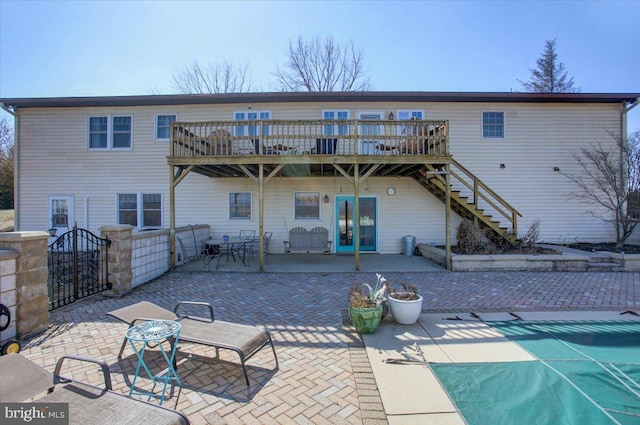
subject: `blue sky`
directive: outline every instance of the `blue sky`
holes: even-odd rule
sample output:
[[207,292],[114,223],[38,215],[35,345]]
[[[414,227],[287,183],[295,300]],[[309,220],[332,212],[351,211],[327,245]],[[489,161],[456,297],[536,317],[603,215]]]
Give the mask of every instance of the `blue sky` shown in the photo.
[[[24,1],[0,0],[0,97],[90,96],[176,93],[171,76],[194,59],[204,63],[226,60],[247,65],[257,88],[271,91],[275,64],[284,62],[289,41],[304,37],[332,35],[339,43],[351,41],[365,52],[366,65],[375,90],[442,91],[522,91],[519,80],[527,80],[544,48],[545,40],[556,39],[559,58],[583,92],[640,92],[640,1],[569,1],[565,2],[487,1],[309,1],[199,1],[195,2],[149,1],[130,2],[110,1]],[[640,129],[640,109],[640,105],[630,113],[629,130]]]

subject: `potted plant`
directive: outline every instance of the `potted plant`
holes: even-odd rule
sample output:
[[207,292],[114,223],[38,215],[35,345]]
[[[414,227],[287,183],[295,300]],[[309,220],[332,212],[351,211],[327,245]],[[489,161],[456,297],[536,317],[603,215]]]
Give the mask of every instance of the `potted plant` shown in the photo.
[[364,284],[356,283],[351,289],[349,293],[349,312],[351,320],[358,333],[367,334],[375,332],[381,320],[383,311],[382,302],[385,300],[383,296],[386,288],[386,279],[379,274],[376,274],[377,278],[375,288],[365,283]]
[[390,286],[389,291],[388,303],[394,321],[400,324],[412,324],[416,322],[421,313],[423,297],[418,294],[417,286],[407,283],[401,283],[403,291],[394,291]]

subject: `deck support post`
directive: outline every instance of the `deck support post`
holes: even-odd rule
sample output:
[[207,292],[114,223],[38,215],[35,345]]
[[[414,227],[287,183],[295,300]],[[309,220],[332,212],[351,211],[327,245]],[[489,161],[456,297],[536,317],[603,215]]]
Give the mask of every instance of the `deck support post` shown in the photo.
[[353,223],[355,243],[355,270],[358,271],[360,270],[360,235],[359,212],[359,185],[360,181],[359,172],[359,165],[357,162],[354,166],[354,198],[353,219]]
[[169,265],[170,269],[174,269],[176,266],[176,258],[175,253],[176,249],[175,228],[175,186],[176,184],[174,176],[174,166],[170,166],[169,169],[170,179],[170,183],[169,187],[170,191],[170,212],[169,235],[170,252]]
[[450,170],[450,163],[447,163],[445,167],[445,234],[445,261],[447,270],[451,270],[452,266],[451,261],[451,193]]
[[264,164],[260,163],[259,166],[259,174],[258,178],[259,190],[259,269],[261,272],[264,271]]

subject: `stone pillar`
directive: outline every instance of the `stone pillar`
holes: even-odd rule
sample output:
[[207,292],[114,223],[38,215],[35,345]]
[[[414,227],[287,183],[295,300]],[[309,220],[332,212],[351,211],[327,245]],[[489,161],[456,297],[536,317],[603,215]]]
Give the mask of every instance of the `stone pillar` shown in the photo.
[[11,249],[17,252],[15,276],[16,296],[16,317],[11,320],[16,320],[17,337],[22,338],[36,334],[46,330],[49,324],[49,300],[47,286],[48,275],[47,254],[47,244],[49,236],[48,232],[34,231],[27,231],[23,232],[10,232],[0,233],[0,249]]
[[132,287],[132,237],[133,227],[129,225],[110,225],[100,227],[100,237],[109,239],[111,242],[108,255],[108,268],[109,280],[112,284],[111,293],[114,295],[121,296],[131,291]]
[[0,332],[0,341],[5,341],[16,337],[17,331],[16,320],[17,314],[16,291],[16,265],[19,254],[14,250],[10,250],[0,249],[0,303],[7,307],[11,317],[11,321],[6,329]]

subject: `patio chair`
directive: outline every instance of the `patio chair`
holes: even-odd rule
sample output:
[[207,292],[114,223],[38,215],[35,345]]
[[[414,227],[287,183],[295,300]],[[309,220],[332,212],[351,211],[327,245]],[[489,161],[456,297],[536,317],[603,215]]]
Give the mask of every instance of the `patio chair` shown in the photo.
[[266,261],[268,265],[268,250],[269,246],[272,236],[272,232],[265,232],[264,235],[263,239],[264,243],[263,252],[263,257]]
[[240,230],[239,237],[240,239],[247,240],[253,240],[255,239],[256,231],[254,230]]
[[[274,345],[270,334],[265,328],[215,320],[213,307],[209,303],[184,301],[177,304],[172,312],[157,305],[146,301],[142,301],[132,305],[106,313],[108,315],[126,323],[131,327],[140,321],[157,320],[175,320],[180,322],[182,326],[180,336],[180,342],[190,342],[214,347],[216,351],[216,357],[219,358],[219,349],[226,349],[234,351],[238,354],[247,386],[251,387],[246,369],[245,362],[267,345],[271,345],[277,370],[278,361]],[[209,317],[191,316],[177,313],[179,309],[183,305],[187,306],[206,307],[209,313]],[[121,358],[127,343],[127,339],[125,336],[117,358]]]
[[246,261],[247,266],[251,266],[251,257],[255,255],[256,252],[259,248],[259,242],[256,238],[256,230],[240,230],[239,238],[246,241],[250,241],[238,246],[239,252]]
[[[113,392],[109,367],[103,360],[70,355],[63,356],[58,360],[53,375],[30,360],[18,353],[0,356],[0,401],[19,403],[32,401],[38,403],[63,403],[68,405],[69,413],[68,420],[71,425],[82,424],[104,425],[111,424],[134,424],[189,425],[189,420],[182,413]],[[63,363],[68,360],[87,362],[98,365],[101,369],[104,382],[104,388],[78,382],[60,375]]]
[[212,139],[213,143],[209,145],[210,152],[208,153],[211,155],[227,155],[232,152],[231,140],[231,136],[230,132],[224,129],[216,129],[210,134],[209,139]]

